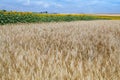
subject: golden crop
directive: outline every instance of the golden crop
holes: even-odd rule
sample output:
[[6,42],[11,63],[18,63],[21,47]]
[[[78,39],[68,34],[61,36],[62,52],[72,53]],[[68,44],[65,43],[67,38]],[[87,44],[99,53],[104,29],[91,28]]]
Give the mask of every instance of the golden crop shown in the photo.
[[102,20],[100,20],[95,21],[84,21],[68,22],[48,23],[16,24],[12,24],[0,26],[0,80],[119,80],[120,78],[120,21]]

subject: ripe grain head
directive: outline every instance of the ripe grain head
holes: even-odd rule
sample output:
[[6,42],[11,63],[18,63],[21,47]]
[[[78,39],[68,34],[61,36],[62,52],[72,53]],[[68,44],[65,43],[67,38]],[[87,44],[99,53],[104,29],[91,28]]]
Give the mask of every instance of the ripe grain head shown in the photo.
[[7,25],[1,26],[0,27],[0,79],[3,80],[71,80],[119,80],[120,78],[120,21],[105,21],[100,20],[102,21],[80,21],[70,22],[50,23],[46,23],[38,24],[40,23],[32,24]]

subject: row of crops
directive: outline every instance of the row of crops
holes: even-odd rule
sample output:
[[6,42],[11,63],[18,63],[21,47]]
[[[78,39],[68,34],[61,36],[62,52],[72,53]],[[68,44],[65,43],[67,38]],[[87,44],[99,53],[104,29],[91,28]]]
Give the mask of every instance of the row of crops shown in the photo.
[[1,10],[0,15],[0,24],[16,23],[26,23],[41,22],[55,22],[64,21],[68,21],[83,20],[91,20],[106,19],[113,19],[116,18],[114,19],[119,18],[117,19],[120,19],[120,17],[118,18],[118,16],[116,17],[110,16],[112,17],[102,16],[96,16],[90,15],[76,14],[42,14],[27,12],[2,12]]

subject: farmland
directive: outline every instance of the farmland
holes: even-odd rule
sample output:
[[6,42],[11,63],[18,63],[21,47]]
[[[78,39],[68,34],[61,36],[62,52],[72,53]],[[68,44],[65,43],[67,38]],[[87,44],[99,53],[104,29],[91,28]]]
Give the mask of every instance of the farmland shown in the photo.
[[0,11],[0,24],[4,25],[2,24],[17,23],[33,23],[48,22],[60,22],[67,21],[67,22],[71,21],[86,20],[120,20],[120,15],[116,16],[99,15],[82,14],[43,14],[28,12],[6,12]]
[[[19,24],[7,24],[7,20],[5,24],[7,25],[0,25],[0,80],[119,80],[120,78],[120,20],[103,20],[81,21],[61,22],[61,19],[59,19],[58,22],[45,23],[26,23],[22,22]],[[119,17],[113,17],[115,18],[113,19],[117,18]],[[45,15],[47,14],[43,14],[41,15]],[[106,19],[106,16],[102,16],[105,17]],[[32,17],[33,21],[34,22],[34,20]],[[18,19],[19,20],[20,16]],[[12,23],[15,21],[11,22]]]

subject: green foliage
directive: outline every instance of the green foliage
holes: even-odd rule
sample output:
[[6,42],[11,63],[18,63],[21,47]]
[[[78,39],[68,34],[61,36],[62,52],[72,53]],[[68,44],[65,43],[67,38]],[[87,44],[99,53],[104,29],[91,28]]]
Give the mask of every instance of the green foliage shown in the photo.
[[[40,22],[52,22],[65,21],[69,21],[84,20],[91,20],[106,19],[111,19],[109,17],[103,16],[104,17],[98,16],[84,15],[74,15],[60,14],[39,14],[35,13],[21,12],[12,12],[0,11],[0,24],[4,25],[2,24],[15,23],[25,23]],[[120,20],[120,17],[119,18]]]

